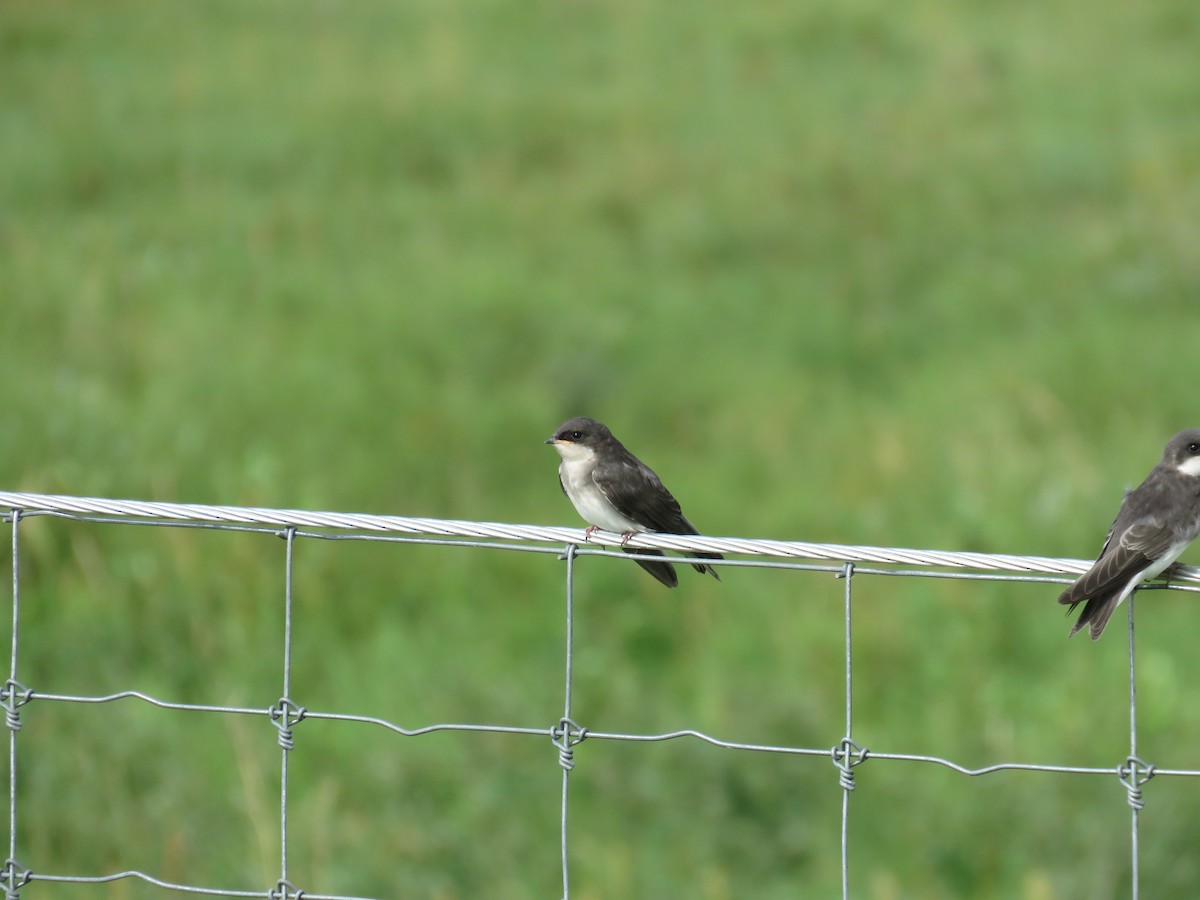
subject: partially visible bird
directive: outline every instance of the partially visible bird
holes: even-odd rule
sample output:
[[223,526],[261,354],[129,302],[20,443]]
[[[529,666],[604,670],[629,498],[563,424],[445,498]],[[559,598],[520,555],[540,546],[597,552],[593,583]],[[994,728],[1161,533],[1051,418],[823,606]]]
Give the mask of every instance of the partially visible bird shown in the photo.
[[[600,529],[622,534],[626,540],[637,532],[656,532],[683,535],[699,533],[683,514],[678,503],[653,471],[625,448],[604,424],[586,417],[577,417],[565,421],[545,443],[553,446],[560,456],[559,477],[562,490],[589,526],[587,533]],[[666,561],[638,559],[637,563],[668,588],[677,587],[678,579],[674,566]],[[624,552],[665,557],[660,549],[635,548]],[[712,565],[692,563],[695,570],[720,578]],[[724,556],[714,552],[694,552],[693,556],[720,561]]]
[[1069,604],[1071,613],[1080,602],[1087,602],[1069,637],[1088,625],[1092,640],[1098,639],[1115,609],[1137,586],[1167,570],[1200,533],[1200,429],[1189,429],[1176,434],[1166,445],[1162,459],[1149,474],[1143,483],[1126,495],[1097,560],[1090,569],[1059,597],[1059,604]]

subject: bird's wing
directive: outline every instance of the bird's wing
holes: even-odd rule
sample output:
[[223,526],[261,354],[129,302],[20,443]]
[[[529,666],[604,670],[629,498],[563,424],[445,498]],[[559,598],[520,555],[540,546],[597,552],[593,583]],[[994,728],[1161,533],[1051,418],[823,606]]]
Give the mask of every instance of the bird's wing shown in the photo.
[[1110,531],[1100,556],[1090,569],[1059,597],[1059,603],[1072,604],[1125,586],[1129,580],[1165,554],[1175,541],[1173,531],[1153,520],[1136,523],[1121,532],[1115,544],[1113,539],[1117,532],[1116,526]]
[[625,517],[649,530],[667,533],[694,533],[684,518],[678,503],[652,470],[639,461],[624,459],[611,462],[598,462],[592,472],[593,481],[613,506]]

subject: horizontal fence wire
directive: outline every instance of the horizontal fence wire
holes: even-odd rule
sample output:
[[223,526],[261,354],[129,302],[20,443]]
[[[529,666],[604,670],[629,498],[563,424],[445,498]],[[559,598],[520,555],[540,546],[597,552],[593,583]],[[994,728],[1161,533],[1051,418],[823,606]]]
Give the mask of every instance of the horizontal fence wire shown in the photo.
[[[1143,805],[1141,789],[1153,776],[1200,777],[1200,770],[1160,768],[1137,758],[1134,598],[1128,602],[1130,755],[1114,767],[1092,767],[1026,762],[1001,762],[974,769],[935,755],[880,752],[863,747],[853,739],[853,583],[862,576],[891,576],[1066,584],[1092,565],[1087,560],[688,535],[636,534],[631,537],[576,528],[249,507],[148,502],[0,491],[0,517],[12,527],[12,637],[9,679],[0,692],[9,732],[9,852],[0,879],[6,898],[18,898],[21,887],[36,882],[91,884],[132,879],[178,893],[278,900],[377,900],[346,895],[313,893],[288,881],[288,760],[295,747],[293,728],[304,720],[315,719],[375,726],[409,738],[437,732],[499,733],[550,738],[562,770],[561,813],[561,851],[564,900],[570,896],[568,817],[573,748],[586,739],[646,743],[690,739],[728,750],[831,759],[842,791],[841,864],[843,898],[850,897],[848,826],[856,767],[869,759],[928,764],[973,777],[1006,771],[1115,776],[1124,789],[1131,812],[1132,898],[1138,898],[1138,814]],[[592,730],[572,720],[573,598],[576,557],[590,555],[636,560],[638,550],[674,550],[686,562],[689,553],[716,552],[740,558],[700,561],[710,565],[829,572],[844,580],[845,652],[845,733],[833,748],[781,746],[730,741],[692,729],[636,734]],[[566,560],[566,634],[564,710],[560,719],[546,726],[442,723],[406,727],[379,717],[308,709],[291,701],[292,551],[297,539],[373,541],[547,554]],[[19,682],[20,522],[35,515],[90,523],[203,529],[276,534],[286,539],[281,698],[264,708],[174,702],[135,690],[92,696],[41,692]],[[277,883],[259,891],[172,883],[135,869],[96,876],[47,873],[24,866],[18,859],[17,751],[22,709],[28,703],[108,704],[129,700],[168,710],[266,718],[275,726],[281,754],[280,875]],[[1170,582],[1152,587],[1200,592],[1200,567],[1175,567]]]
[[[623,547],[672,550],[677,552],[714,551],[776,560],[797,559],[835,561],[834,572],[845,562],[974,569],[984,572],[1010,572],[1079,575],[1091,566],[1086,560],[964,552],[954,552],[690,535],[686,536],[640,533],[627,538],[597,530],[588,536],[582,528],[554,527],[364,514],[86,498],[0,491],[0,509],[18,510],[25,514],[47,514],[93,521],[113,520],[165,525],[266,526],[272,529],[315,528],[340,532],[387,533],[482,539],[555,545],[559,553],[564,545],[577,545],[582,555],[587,544],[616,549]],[[1172,580],[1200,583],[1200,567],[1180,567]],[[762,565],[754,561],[729,561],[727,565]]]

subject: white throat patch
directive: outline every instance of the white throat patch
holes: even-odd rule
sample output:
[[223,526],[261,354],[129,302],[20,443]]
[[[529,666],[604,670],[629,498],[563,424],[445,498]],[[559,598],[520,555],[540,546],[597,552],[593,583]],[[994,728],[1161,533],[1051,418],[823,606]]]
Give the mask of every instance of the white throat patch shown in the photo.
[[1194,477],[1200,476],[1200,456],[1194,456],[1187,459],[1177,467],[1178,471],[1186,475]]
[[568,462],[584,462],[593,459],[595,455],[594,451],[589,447],[582,444],[569,442],[559,442],[552,445],[562,459]]

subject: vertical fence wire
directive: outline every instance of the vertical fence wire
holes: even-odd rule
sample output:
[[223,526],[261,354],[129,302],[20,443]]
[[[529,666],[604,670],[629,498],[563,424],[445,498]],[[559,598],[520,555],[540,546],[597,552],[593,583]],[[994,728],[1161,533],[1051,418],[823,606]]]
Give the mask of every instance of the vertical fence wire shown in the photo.
[[1130,734],[1129,783],[1131,787],[1128,794],[1131,811],[1131,893],[1132,900],[1139,900],[1139,814],[1142,802],[1140,793],[1137,742],[1135,639],[1134,602],[1136,592],[1128,597],[1128,633],[1130,724]]
[[22,880],[19,875],[16,850],[17,832],[17,733],[20,727],[18,708],[18,695],[19,691],[17,679],[19,636],[20,584],[20,549],[19,540],[21,511],[14,509],[11,516],[12,616],[9,678],[4,690],[4,701],[9,738],[9,836],[8,853],[4,868],[4,890],[7,898],[16,898]]
[[[285,532],[285,599],[283,669],[283,689],[281,697],[281,705],[286,716],[287,702],[291,695],[290,687],[292,636],[293,594],[293,567],[295,536],[295,528],[288,528]],[[280,840],[281,860],[281,886],[288,881],[288,840],[287,817],[289,747],[285,745],[281,750],[281,836]]]
[[562,770],[561,779],[561,801],[560,846],[562,872],[563,900],[569,900],[570,892],[568,835],[568,816],[569,778],[573,763],[573,752],[571,747],[572,731],[572,699],[574,622],[573,607],[574,570],[577,547],[568,544],[564,554],[566,563],[565,623],[565,667],[564,710],[556,740],[559,747],[559,759]]
[[[15,698],[11,695],[17,682],[19,638],[20,583],[19,564],[19,533],[20,511],[14,510],[12,517],[11,551],[12,555],[12,625],[10,657],[10,670],[7,702],[15,707]],[[16,790],[16,741],[17,731],[9,721],[9,771],[10,825],[8,859],[16,860],[17,809]]]
[[278,706],[278,718],[276,723],[279,730],[278,738],[281,751],[280,824],[280,878],[275,891],[281,900],[296,896],[293,885],[289,882],[288,861],[288,816],[289,758],[293,745],[292,725],[298,722],[301,716],[291,699],[291,686],[292,640],[294,605],[294,555],[296,531],[295,527],[287,527],[283,533],[285,544],[284,601],[284,643],[283,652],[282,693]]
[[842,573],[845,583],[844,598],[845,660],[845,703],[846,721],[843,748],[846,755],[844,760],[845,766],[840,782],[843,790],[842,799],[841,837],[841,875],[843,900],[849,900],[849,856],[848,833],[850,793],[854,789],[853,774],[850,768],[850,754],[853,741],[852,735],[853,715],[853,666],[852,643],[852,588],[854,564],[847,562]]

